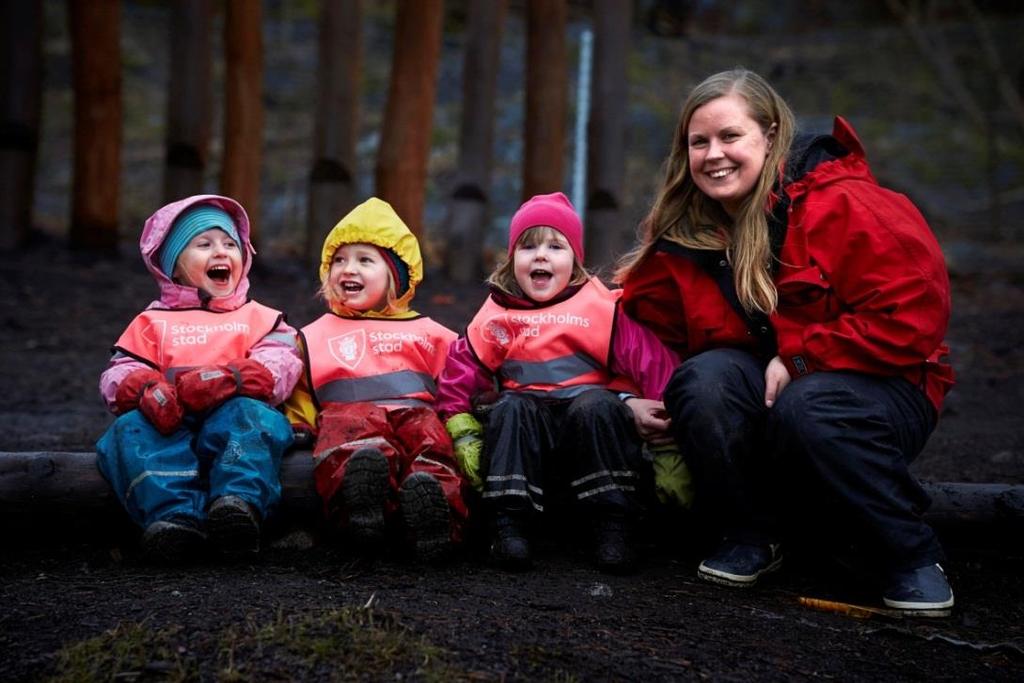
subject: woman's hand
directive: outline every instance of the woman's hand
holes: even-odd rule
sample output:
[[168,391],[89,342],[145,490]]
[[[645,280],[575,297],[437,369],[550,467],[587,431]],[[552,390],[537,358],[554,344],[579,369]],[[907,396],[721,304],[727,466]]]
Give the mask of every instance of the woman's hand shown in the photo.
[[791,380],[791,376],[779,356],[775,356],[769,363],[765,371],[765,380],[766,384],[765,403],[767,407],[771,408],[777,398],[782,392]]
[[632,412],[637,431],[643,440],[653,445],[672,443],[672,437],[668,432],[671,421],[665,409],[663,402],[640,398],[629,398],[625,402]]

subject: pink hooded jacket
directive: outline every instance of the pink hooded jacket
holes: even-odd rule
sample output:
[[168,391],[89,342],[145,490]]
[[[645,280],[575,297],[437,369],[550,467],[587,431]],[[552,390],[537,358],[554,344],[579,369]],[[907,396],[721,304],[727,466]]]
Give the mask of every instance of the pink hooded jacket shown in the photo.
[[[210,204],[227,212],[234,220],[243,249],[243,272],[235,291],[227,297],[211,298],[205,301],[205,307],[213,311],[228,311],[237,309],[246,302],[249,286],[248,276],[255,253],[249,238],[250,232],[249,220],[242,206],[233,199],[216,195],[196,195],[167,205],[157,211],[145,222],[140,241],[140,249],[144,263],[159,285],[160,298],[150,303],[147,308],[179,309],[204,307],[204,301],[198,289],[176,283],[161,271],[156,256],[177,217],[187,209],[197,204]],[[248,357],[261,363],[272,373],[275,382],[272,404],[281,403],[288,397],[302,372],[302,361],[296,345],[296,330],[282,321],[278,327],[250,349]],[[100,392],[108,407],[113,409],[117,387],[130,373],[150,366],[125,355],[116,352],[100,379]]]

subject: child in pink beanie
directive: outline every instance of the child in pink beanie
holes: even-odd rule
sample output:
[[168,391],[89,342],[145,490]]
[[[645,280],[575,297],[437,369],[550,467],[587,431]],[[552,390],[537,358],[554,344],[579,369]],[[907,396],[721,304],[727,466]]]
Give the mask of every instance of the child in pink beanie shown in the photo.
[[[619,311],[620,291],[611,291],[584,270],[583,227],[573,205],[561,192],[535,196],[523,204],[511,220],[507,258],[488,279],[491,293],[462,336],[452,344],[439,384],[437,408],[455,442],[457,459],[494,514],[495,526],[492,557],[507,569],[523,569],[532,563],[528,529],[541,513],[566,503],[589,528],[596,563],[604,570],[618,574],[632,570],[635,560],[628,533],[639,512],[642,444],[638,430],[658,419],[661,394],[678,360],[653,335]],[[488,404],[474,416],[473,407]]]

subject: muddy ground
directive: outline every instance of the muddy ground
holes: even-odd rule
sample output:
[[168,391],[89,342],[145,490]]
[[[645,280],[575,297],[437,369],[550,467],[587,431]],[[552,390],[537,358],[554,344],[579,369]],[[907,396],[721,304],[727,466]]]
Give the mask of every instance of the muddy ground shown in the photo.
[[[366,560],[314,533],[289,534],[295,525],[282,523],[272,530],[278,543],[253,563],[233,566],[206,561],[187,568],[158,568],[141,562],[133,532],[117,514],[84,518],[73,511],[17,510],[0,504],[0,680],[31,680],[57,675],[80,679],[266,679],[655,680],[675,679],[1022,680],[1024,669],[1024,535],[998,535],[984,529],[943,530],[958,607],[949,619],[920,621],[875,616],[866,619],[814,611],[797,603],[801,595],[879,606],[874,588],[803,551],[778,576],[756,591],[732,592],[697,582],[694,574],[701,550],[700,536],[662,516],[645,536],[641,571],[630,577],[608,577],[589,567],[571,529],[556,529],[544,539],[534,571],[512,577],[490,566],[482,543],[472,544],[458,561],[441,567],[417,566],[396,555]],[[60,242],[43,242],[25,254],[4,254],[0,263],[0,451],[87,450],[110,421],[95,390],[111,342],[156,290],[134,255],[111,261],[69,254]],[[960,381],[937,430],[914,471],[928,481],[1024,482],[1024,278],[1019,258],[973,249],[949,250],[954,276],[954,316],[949,336]],[[252,275],[254,296],[288,311],[293,324],[302,325],[319,314],[309,270],[284,262],[265,264]],[[457,329],[483,297],[480,288],[454,288],[428,277],[417,307]]]

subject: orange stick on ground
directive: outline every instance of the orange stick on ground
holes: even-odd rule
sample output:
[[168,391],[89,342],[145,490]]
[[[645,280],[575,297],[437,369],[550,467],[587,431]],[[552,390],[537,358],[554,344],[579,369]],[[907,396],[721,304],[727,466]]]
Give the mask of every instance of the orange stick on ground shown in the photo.
[[856,618],[870,618],[876,616],[881,616],[893,618],[899,618],[903,615],[897,610],[884,609],[826,600],[800,596],[797,601],[802,605],[818,610],[836,613]]

